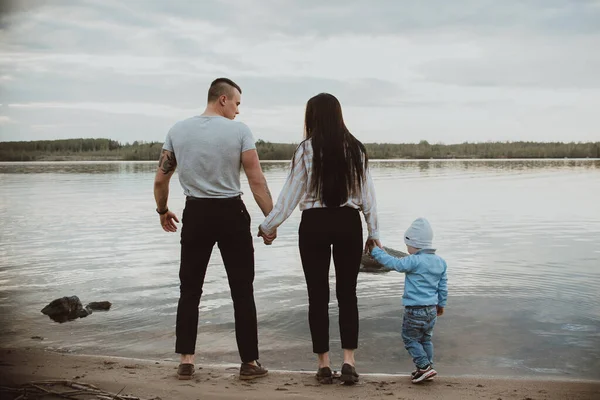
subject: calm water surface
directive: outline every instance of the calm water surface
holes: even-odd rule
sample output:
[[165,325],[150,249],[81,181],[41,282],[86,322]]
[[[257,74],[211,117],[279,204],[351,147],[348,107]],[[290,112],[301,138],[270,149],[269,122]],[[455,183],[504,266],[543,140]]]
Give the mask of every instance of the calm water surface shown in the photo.
[[[431,221],[439,254],[448,261],[450,298],[446,314],[438,320],[434,337],[438,370],[456,374],[547,375],[600,379],[600,160],[488,161],[396,161],[372,162],[384,245],[403,250],[402,234],[413,219],[423,215]],[[179,234],[166,234],[160,227],[151,190],[156,163],[0,163],[0,337],[4,346],[40,346],[55,350],[173,360],[175,314],[178,297]],[[307,295],[297,248],[298,211],[280,228],[276,242],[268,248],[257,238],[255,287],[259,321],[261,360],[271,368],[314,369],[307,319]],[[401,339],[403,275],[393,272],[385,274],[360,274],[358,286],[361,328],[358,356],[359,372],[408,373],[412,366]],[[216,248],[206,276],[197,349],[200,362],[237,362],[232,306],[219,252]],[[39,311],[51,300],[66,295],[78,295],[84,302],[110,300],[114,308],[65,324],[56,324]],[[264,163],[264,169],[274,196],[279,193],[286,175],[287,163]],[[331,346],[333,363],[342,362],[334,290],[332,289],[331,318]],[[170,206],[180,217],[185,201],[175,174],[171,187]],[[262,217],[244,181],[245,200],[256,228]],[[45,338],[42,343],[31,340],[36,334]]]

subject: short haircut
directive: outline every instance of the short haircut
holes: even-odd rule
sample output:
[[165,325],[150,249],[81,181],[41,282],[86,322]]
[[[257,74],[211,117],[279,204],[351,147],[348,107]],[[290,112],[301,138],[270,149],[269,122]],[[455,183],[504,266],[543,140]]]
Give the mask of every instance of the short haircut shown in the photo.
[[213,81],[210,86],[208,93],[208,102],[211,103],[217,100],[220,96],[224,95],[228,96],[232,96],[232,89],[234,88],[238,90],[241,95],[242,91],[241,88],[236,83],[231,80],[227,78],[218,78]]

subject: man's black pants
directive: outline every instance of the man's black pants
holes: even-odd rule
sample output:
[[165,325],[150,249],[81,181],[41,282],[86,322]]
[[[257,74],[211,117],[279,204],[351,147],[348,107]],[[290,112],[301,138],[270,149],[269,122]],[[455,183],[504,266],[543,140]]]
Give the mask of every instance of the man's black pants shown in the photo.
[[237,197],[230,199],[188,199],[183,213],[181,239],[180,288],[180,297],[177,310],[176,333],[176,354],[194,354],[197,336],[199,310],[198,309],[207,268],[214,244],[218,244],[227,274],[233,302],[237,345],[242,362],[250,362],[259,358],[258,352],[257,321],[253,290],[254,270],[254,251],[252,237],[250,230],[250,216],[241,198]]

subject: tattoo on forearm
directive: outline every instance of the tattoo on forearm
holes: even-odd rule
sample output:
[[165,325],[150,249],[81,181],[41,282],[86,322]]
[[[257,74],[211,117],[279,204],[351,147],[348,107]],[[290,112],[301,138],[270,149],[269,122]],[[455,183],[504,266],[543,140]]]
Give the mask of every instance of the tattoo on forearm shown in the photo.
[[174,171],[176,167],[177,164],[176,159],[174,153],[166,150],[163,150],[161,156],[159,160],[159,167],[164,174],[168,174]]

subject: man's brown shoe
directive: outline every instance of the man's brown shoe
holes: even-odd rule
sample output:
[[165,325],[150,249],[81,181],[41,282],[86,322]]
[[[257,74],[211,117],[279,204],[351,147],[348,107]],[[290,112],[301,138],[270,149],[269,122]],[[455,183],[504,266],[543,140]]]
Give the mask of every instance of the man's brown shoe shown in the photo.
[[180,380],[188,380],[192,379],[193,376],[195,371],[194,364],[185,363],[183,364],[179,364],[177,373],[179,381]]
[[268,374],[268,370],[262,367],[260,363],[256,360],[256,365],[246,363],[242,363],[240,369],[240,373],[239,378],[242,380],[250,380],[258,378],[264,377]]

